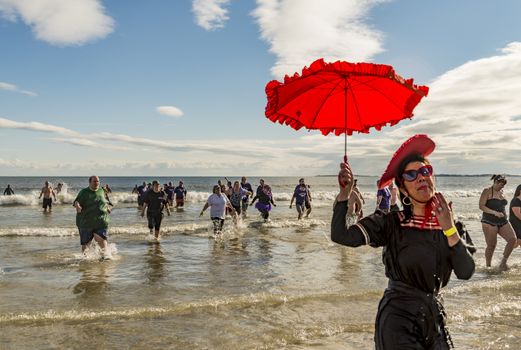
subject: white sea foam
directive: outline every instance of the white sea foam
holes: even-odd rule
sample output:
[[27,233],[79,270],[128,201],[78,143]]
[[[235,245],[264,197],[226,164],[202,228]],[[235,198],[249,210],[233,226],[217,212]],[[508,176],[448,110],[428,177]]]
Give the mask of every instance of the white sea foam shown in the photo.
[[[16,236],[51,237],[68,237],[78,235],[78,229],[74,227],[49,227],[43,228],[27,227],[5,228],[0,229],[0,237]],[[161,228],[161,232],[163,235],[176,234],[190,234],[198,232],[205,232],[210,225],[206,222],[203,223],[195,223],[177,224],[172,226],[166,225]],[[109,235],[141,235],[149,233],[148,228],[142,225],[137,225],[128,227],[117,226],[109,228]]]

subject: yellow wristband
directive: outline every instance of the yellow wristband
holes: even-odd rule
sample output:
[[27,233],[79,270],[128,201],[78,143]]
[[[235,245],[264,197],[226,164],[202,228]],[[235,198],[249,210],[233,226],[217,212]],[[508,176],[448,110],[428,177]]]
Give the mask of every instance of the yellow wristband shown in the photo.
[[452,227],[448,229],[443,231],[446,237],[450,237],[451,236],[457,232],[457,230],[455,226],[452,226]]

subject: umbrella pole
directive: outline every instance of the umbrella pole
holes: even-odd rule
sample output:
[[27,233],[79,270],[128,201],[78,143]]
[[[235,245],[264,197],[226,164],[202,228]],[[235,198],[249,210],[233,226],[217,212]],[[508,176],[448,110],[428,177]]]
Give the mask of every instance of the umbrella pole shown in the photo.
[[344,104],[345,124],[345,135],[344,154],[344,162],[347,163],[347,114],[348,116],[347,109],[347,77],[345,77],[344,80]]

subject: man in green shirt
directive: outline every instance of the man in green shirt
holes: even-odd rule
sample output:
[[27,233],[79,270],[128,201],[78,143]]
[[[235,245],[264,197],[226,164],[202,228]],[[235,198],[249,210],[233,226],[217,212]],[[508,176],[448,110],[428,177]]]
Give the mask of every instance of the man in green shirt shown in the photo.
[[109,215],[111,211],[105,196],[104,190],[99,186],[100,182],[98,175],[89,177],[89,187],[81,189],[73,203],[77,213],[76,222],[80,235],[80,240],[83,253],[87,249],[93,238],[102,249],[102,254],[105,259],[111,259],[110,253],[107,249],[108,245],[107,241],[108,237],[108,227],[110,220]]

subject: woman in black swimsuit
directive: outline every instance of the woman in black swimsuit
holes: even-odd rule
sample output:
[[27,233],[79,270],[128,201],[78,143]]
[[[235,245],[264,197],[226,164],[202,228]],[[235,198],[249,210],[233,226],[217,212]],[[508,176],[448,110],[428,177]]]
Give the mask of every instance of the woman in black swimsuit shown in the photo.
[[485,252],[486,266],[490,267],[494,251],[496,247],[498,234],[506,241],[506,245],[504,249],[503,256],[499,268],[503,270],[508,269],[507,260],[516,244],[516,237],[512,227],[508,220],[505,209],[508,202],[504,197],[502,189],[506,185],[507,181],[505,177],[501,175],[493,175],[490,179],[494,181],[492,186],[484,189],[479,200],[479,207],[483,212],[481,222],[487,246]]

